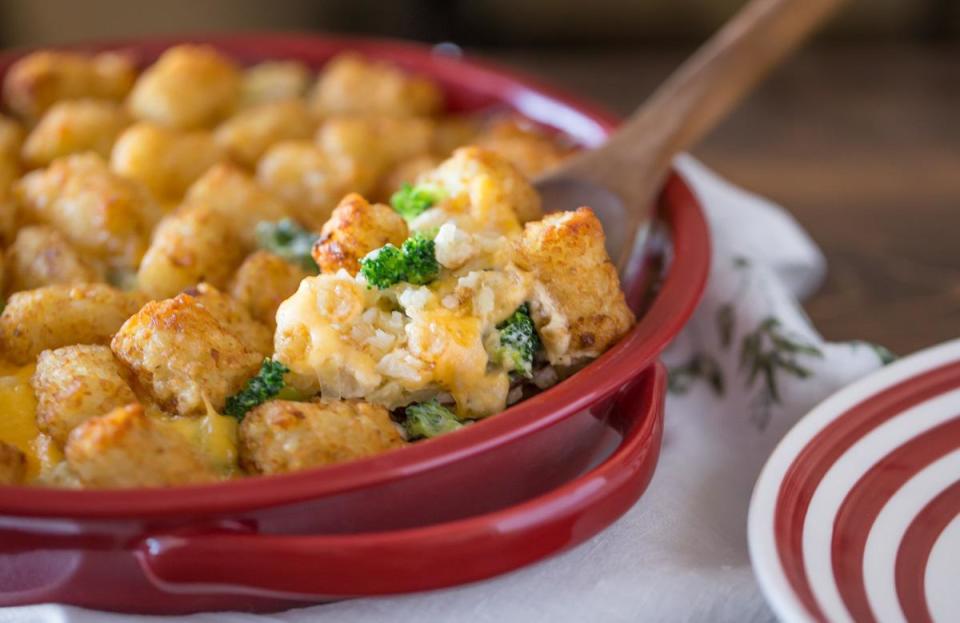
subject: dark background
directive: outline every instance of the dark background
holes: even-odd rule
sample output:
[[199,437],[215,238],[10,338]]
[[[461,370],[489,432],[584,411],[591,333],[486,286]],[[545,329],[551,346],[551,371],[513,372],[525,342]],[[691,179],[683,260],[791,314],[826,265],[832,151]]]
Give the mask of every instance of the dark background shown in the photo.
[[[807,49],[780,69],[694,153],[731,180],[786,205],[825,250],[831,267],[828,283],[806,308],[828,339],[871,339],[902,354],[960,334],[960,0],[856,0]],[[454,41],[473,53],[535,73],[626,115],[705,37],[742,5],[741,0],[406,0],[395,1],[345,0],[0,0],[0,44],[6,47],[154,34],[250,30],[318,31],[412,38],[427,42]]]
[[[166,0],[158,2],[139,0],[0,0],[0,37],[4,46],[79,40],[94,37],[170,32],[256,29],[313,30],[370,34],[418,39],[426,41],[449,40],[472,46],[525,46],[654,47],[683,44],[696,40],[711,32],[740,6],[740,0],[231,0]],[[941,41],[956,39],[960,30],[960,3],[955,0],[862,0],[853,3],[829,29],[825,38],[834,41],[884,40]]]

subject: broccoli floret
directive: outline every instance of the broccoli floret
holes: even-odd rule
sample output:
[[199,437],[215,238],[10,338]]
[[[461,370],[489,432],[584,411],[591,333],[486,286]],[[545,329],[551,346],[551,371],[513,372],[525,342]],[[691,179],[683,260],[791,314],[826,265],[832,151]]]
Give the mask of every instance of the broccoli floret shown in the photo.
[[388,244],[372,252],[361,260],[361,273],[371,285],[383,290],[399,282],[405,282],[421,285],[431,282],[439,275],[440,266],[436,259],[434,241],[420,234],[416,234],[406,240],[400,248]]
[[404,257],[401,250],[390,243],[372,252],[361,260],[361,273],[366,279],[368,283],[380,289],[387,288],[403,280],[406,274]]
[[297,223],[291,219],[284,219],[276,222],[263,221],[257,224],[256,235],[258,246],[279,256],[289,262],[300,266],[306,270],[318,274],[319,269],[311,254],[312,247],[319,236],[303,228]]
[[531,317],[528,304],[524,303],[509,317],[496,326],[499,332],[499,347],[494,354],[494,359],[506,367],[508,366],[516,373],[528,378],[532,377],[532,368],[535,355],[541,349],[542,344],[533,321]]
[[390,203],[394,210],[409,222],[440,201],[442,197],[440,192],[436,189],[422,185],[414,186],[408,183],[404,183],[399,190],[391,196]]
[[244,418],[248,411],[277,396],[286,390],[284,376],[289,370],[283,363],[269,359],[265,359],[258,374],[247,382],[242,390],[226,399],[225,413],[240,420]]
[[406,267],[406,275],[404,280],[412,284],[421,285],[431,282],[438,276],[440,267],[436,257],[436,246],[433,240],[420,234],[415,234],[404,242],[401,248]]
[[434,399],[427,402],[410,405],[406,409],[406,418],[403,425],[409,439],[431,438],[463,427],[452,411]]

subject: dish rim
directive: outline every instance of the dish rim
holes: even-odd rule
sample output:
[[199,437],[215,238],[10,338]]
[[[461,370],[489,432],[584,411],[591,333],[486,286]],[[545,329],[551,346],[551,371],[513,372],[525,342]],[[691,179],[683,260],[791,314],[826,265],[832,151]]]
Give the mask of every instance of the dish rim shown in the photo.
[[[156,518],[190,515],[211,515],[291,504],[384,484],[451,464],[545,429],[610,396],[647,369],[686,322],[700,300],[709,270],[710,244],[706,222],[698,200],[675,171],[665,183],[657,206],[670,230],[673,247],[672,262],[652,305],[626,336],[603,355],[561,383],[496,415],[457,432],[368,458],[286,474],[252,477],[203,485],[107,490],[76,490],[19,486],[0,486],[0,515],[97,519]],[[354,51],[366,56],[390,60],[430,78],[473,84],[473,93],[482,93],[536,121],[546,123],[576,138],[580,144],[590,148],[599,142],[590,134],[597,129],[605,138],[615,129],[619,119],[601,108],[519,72],[473,58],[436,55],[429,46],[401,41],[358,37],[290,35],[238,35],[182,36],[94,42],[37,48],[59,50],[129,50],[136,54],[147,54],[181,43],[209,44],[242,61],[277,59],[329,58],[337,52]],[[0,53],[0,76],[15,59],[32,50],[22,49]],[[539,105],[563,116],[551,125]]]
[[[804,451],[812,440],[832,423],[869,399],[923,374],[960,362],[960,338],[926,348],[878,369],[859,380],[833,393],[798,420],[779,442],[763,466],[752,493],[748,512],[747,529],[748,548],[752,569],[763,594],[777,616],[785,621],[810,621],[814,618],[789,580],[778,549],[779,538],[774,527],[774,517],[780,504],[780,493],[790,470],[800,453]],[[909,386],[904,386],[897,395],[910,395],[912,390]]]

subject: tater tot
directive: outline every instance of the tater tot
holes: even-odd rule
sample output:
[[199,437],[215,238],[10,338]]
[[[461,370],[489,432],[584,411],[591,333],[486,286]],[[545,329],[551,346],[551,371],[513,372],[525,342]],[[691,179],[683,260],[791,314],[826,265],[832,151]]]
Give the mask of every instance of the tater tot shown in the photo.
[[311,275],[298,265],[267,251],[257,251],[246,258],[235,274],[229,289],[231,296],[243,304],[254,318],[268,326],[272,332],[276,327],[276,313],[281,303],[295,293],[301,281]]
[[436,156],[428,155],[421,155],[403,161],[393,167],[382,176],[373,195],[377,200],[389,201],[393,194],[402,187],[404,183],[414,184],[420,176],[436,168],[442,162]]
[[213,482],[218,479],[216,474],[203,460],[185,437],[172,430],[167,430],[149,418],[140,404],[130,404],[85,421],[70,434],[65,450],[65,456],[71,470],[85,487],[98,488],[153,487]]
[[529,179],[533,178],[559,165],[565,158],[571,154],[572,150],[561,146],[557,142],[531,126],[514,119],[503,119],[493,123],[476,138],[475,144],[492,151],[504,157]]
[[224,152],[214,139],[213,134],[207,131],[181,131],[142,121],[130,127],[119,136],[110,155],[111,168],[120,175],[139,181],[152,191],[154,195],[162,200],[176,200],[182,197],[188,187],[214,165],[225,157]]
[[263,187],[285,200],[291,207],[294,217],[309,228],[318,231],[329,217],[338,200],[347,192],[347,181],[343,172],[311,141],[284,141],[271,147],[259,162],[257,168],[257,179]]
[[636,319],[624,300],[616,270],[605,249],[605,238],[601,223],[589,208],[580,208],[576,211],[549,214],[541,221],[528,223],[518,245],[517,266],[533,273],[541,287],[535,288],[531,311],[551,364],[568,365],[580,359],[599,356],[630,329]]
[[153,239],[138,269],[137,282],[139,288],[154,298],[164,298],[173,296],[203,281],[207,281],[218,287],[224,287],[233,271],[243,259],[243,250],[232,235],[231,226],[220,213],[206,205],[197,203],[187,203],[160,222],[153,235]]
[[28,136],[22,148],[22,160],[30,167],[41,167],[47,165],[57,158],[71,154],[92,151],[105,158],[110,157],[110,151],[116,138],[129,122],[129,118],[119,104],[106,100],[85,99],[81,100],[64,100],[53,105],[44,115]]
[[385,408],[362,401],[354,400],[335,400],[316,402],[294,402],[275,400],[267,402],[248,413],[241,424],[239,435],[241,465],[251,473],[271,474],[295,471],[370,456],[407,444]]
[[18,182],[15,189],[23,215],[27,221],[48,224],[59,230],[80,252],[117,267],[135,267],[145,251],[151,230],[159,217],[159,207],[146,188],[136,181],[124,178],[110,171],[105,161],[95,154],[85,153],[60,158],[46,168],[29,173]]
[[24,136],[24,132],[22,127],[14,120],[6,116],[0,115],[0,159],[7,158],[18,160]]
[[102,277],[92,265],[84,260],[76,250],[60,232],[48,226],[39,225],[23,227],[19,230],[13,243],[5,252],[5,268],[7,291],[11,293],[56,284],[65,284],[88,283],[102,281]]
[[19,124],[12,119],[0,115],[0,242],[9,243],[12,239],[15,232],[16,222],[16,201],[13,194],[13,184],[20,174],[20,153],[23,137],[23,131]]
[[433,135],[432,153],[442,158],[448,157],[455,149],[472,143],[480,129],[480,125],[473,115],[448,115],[436,120]]
[[13,180],[16,176],[16,173],[10,172],[9,182],[4,183],[4,160],[0,157],[0,243],[5,244],[10,244],[17,232],[18,217],[17,199],[14,191]]
[[399,247],[408,236],[408,230],[405,220],[390,207],[382,204],[370,204],[360,194],[352,193],[344,198],[333,212],[330,219],[323,227],[319,238],[313,247],[312,255],[323,273],[335,273],[342,268],[354,276],[360,269],[360,260],[369,253],[389,243]]
[[48,109],[60,100],[86,98],[106,99],[119,102],[128,94],[135,77],[135,68],[131,59],[122,54],[109,52],[93,55],[55,51],[40,51],[28,55],[15,62],[7,72],[4,80],[3,93],[7,106],[18,115],[30,121],[38,119]]
[[252,168],[271,145],[284,140],[309,139],[313,133],[315,124],[303,100],[284,100],[263,103],[243,110],[220,124],[215,131],[215,139],[224,151],[236,162]]
[[233,62],[209,46],[179,45],[166,51],[157,61],[141,75],[134,86],[129,99],[130,110],[135,117],[170,127],[182,129],[193,129],[209,127],[226,117],[236,105],[240,91],[240,72]]
[[0,340],[5,358],[14,363],[21,365],[32,362],[41,351],[77,344],[106,344],[127,318],[138,310],[147,300],[144,295],[132,292],[123,292],[105,284],[84,284],[80,285],[56,285],[15,293],[10,296],[0,318]]
[[401,160],[428,153],[432,147],[433,121],[417,118],[394,118],[379,116],[375,117],[338,117],[327,120],[318,129],[316,141],[322,151],[344,176],[347,190],[364,194],[373,190],[377,181],[385,171]]
[[235,238],[246,248],[253,248],[256,243],[256,225],[262,221],[278,221],[291,215],[291,210],[284,202],[262,188],[251,175],[236,166],[227,164],[219,164],[211,168],[189,188],[185,200],[187,204],[200,204],[206,206],[218,215]]
[[223,408],[226,398],[241,389],[245,382],[257,373],[263,357],[245,346],[243,342],[221,325],[196,297],[182,293],[174,298],[149,303],[126,321],[113,338],[111,345],[114,354],[132,370],[138,382],[163,409],[183,416],[206,413],[206,400],[218,411]]
[[447,197],[446,208],[455,212],[465,212],[472,222],[472,227],[505,233],[519,233],[520,224],[540,218],[542,210],[539,196],[528,180],[504,158],[490,151],[475,147],[464,147],[456,150],[453,155],[434,170],[423,175],[418,181],[440,188]]
[[335,58],[324,67],[310,96],[311,107],[317,115],[352,114],[378,114],[398,116],[432,115],[441,111],[444,104],[443,95],[437,85],[425,78],[407,73],[386,63],[367,60],[356,54],[346,53]]
[[13,445],[4,441],[0,441],[0,485],[16,485],[22,483],[26,473],[27,463],[26,456],[20,449]]
[[273,349],[273,332],[264,324],[254,319],[241,302],[222,292],[207,283],[201,283],[197,287],[189,289],[187,293],[195,298],[220,324],[223,328],[235,336],[249,349],[263,357],[271,354]]
[[87,419],[105,414],[115,408],[136,402],[136,397],[129,385],[126,374],[108,346],[102,345],[75,345],[44,351],[40,354],[31,383],[37,398],[37,422],[41,431],[48,434],[61,446],[65,443],[70,432]]
[[268,102],[298,98],[305,95],[312,76],[308,67],[298,61],[267,61],[252,66],[243,73],[241,89],[241,106],[254,106]]

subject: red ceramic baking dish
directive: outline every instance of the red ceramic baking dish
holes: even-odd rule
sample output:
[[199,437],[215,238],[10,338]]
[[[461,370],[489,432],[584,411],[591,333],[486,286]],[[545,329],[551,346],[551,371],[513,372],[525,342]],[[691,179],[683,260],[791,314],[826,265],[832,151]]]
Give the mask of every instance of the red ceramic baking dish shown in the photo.
[[[709,267],[709,238],[698,202],[680,177],[673,175],[662,190],[657,212],[669,240],[668,262],[652,260],[625,285],[629,300],[643,315],[624,340],[574,376],[501,414],[451,434],[368,459],[285,475],[239,480],[212,485],[151,490],[77,491],[0,486],[0,605],[57,602],[124,611],[174,613],[213,609],[272,610],[302,601],[422,589],[478,579],[528,562],[580,541],[614,520],[639,496],[652,473],[658,451],[663,372],[652,364],[682,327],[700,299]],[[529,78],[420,46],[393,41],[285,36],[199,37],[90,45],[86,49],[124,49],[149,63],[170,45],[189,41],[209,43],[243,63],[291,57],[317,68],[339,52],[354,50],[429,76],[444,88],[452,111],[509,108],[566,134],[586,149],[601,143],[616,125],[615,117]],[[601,466],[581,475],[608,447],[612,430],[625,434],[617,450]],[[0,55],[1,74],[19,54]],[[656,283],[655,297],[645,296]]]

